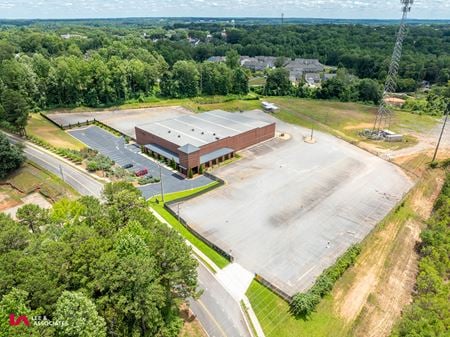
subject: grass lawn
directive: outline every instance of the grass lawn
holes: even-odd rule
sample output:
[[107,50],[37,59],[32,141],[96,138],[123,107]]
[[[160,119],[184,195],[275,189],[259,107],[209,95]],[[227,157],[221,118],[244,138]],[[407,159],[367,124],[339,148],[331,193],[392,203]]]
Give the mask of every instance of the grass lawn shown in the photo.
[[45,170],[33,163],[27,162],[19,169],[14,172],[5,179],[5,183],[9,183],[12,187],[26,195],[37,190],[46,197],[54,201],[67,197],[67,198],[71,198],[79,194],[71,187],[64,182],[58,177]]
[[[173,216],[164,208],[162,203],[157,203],[156,200],[160,197],[158,196],[149,199],[150,206],[157,212],[176,230],[186,239],[190,242],[195,246],[213,261],[219,268],[223,268],[229,264],[229,261],[194,235]],[[208,185],[190,190],[166,194],[165,197],[165,202],[167,202],[191,195],[196,194],[219,183],[214,182]]]
[[265,78],[261,76],[262,77],[254,77],[249,80],[249,85],[252,86],[264,86],[266,84],[266,80]]
[[[417,144],[417,139],[410,135],[406,136],[403,142],[397,143],[367,141],[359,136],[358,132],[366,128],[371,128],[377,111],[377,107],[357,103],[321,100],[303,99],[288,97],[271,97],[267,99],[280,107],[280,111],[276,115],[276,117],[286,122],[303,126],[309,128],[314,127],[314,129],[330,133],[354,144],[361,142],[367,142],[381,148],[398,149],[412,146]],[[436,119],[430,116],[424,115],[416,115],[403,111],[396,111],[392,123],[392,129],[397,132],[405,134],[420,132],[428,132],[436,123]]]
[[44,140],[54,146],[60,148],[65,148],[70,149],[79,150],[85,147],[85,145],[41,116],[39,113],[30,114],[30,116],[26,130],[27,134],[40,138]]
[[248,289],[246,294],[250,301],[253,309],[267,337],[326,337],[324,336],[342,337],[347,336],[349,328],[333,313],[332,300],[330,296],[325,297],[319,305],[316,311],[307,319],[295,319],[289,312],[289,304],[270,290],[256,281],[253,281]]

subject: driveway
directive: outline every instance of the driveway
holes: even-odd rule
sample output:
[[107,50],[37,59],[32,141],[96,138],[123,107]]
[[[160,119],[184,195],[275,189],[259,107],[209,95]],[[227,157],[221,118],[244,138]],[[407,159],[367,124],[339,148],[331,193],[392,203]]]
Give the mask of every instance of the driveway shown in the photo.
[[[139,169],[146,168],[153,177],[159,177],[160,173],[160,167],[159,163],[142,154],[139,146],[127,144],[122,137],[117,137],[105,130],[96,126],[90,126],[86,128],[76,129],[68,131],[71,135],[87,145],[89,147],[110,158],[115,161],[118,165],[133,164],[133,167],[129,169],[133,171]],[[161,171],[164,189],[164,193],[176,192],[195,188],[210,184],[213,180],[204,176],[200,176],[193,179],[186,179],[177,172],[173,171],[162,166]],[[150,198],[161,193],[161,183],[155,183],[139,187],[145,198]]]

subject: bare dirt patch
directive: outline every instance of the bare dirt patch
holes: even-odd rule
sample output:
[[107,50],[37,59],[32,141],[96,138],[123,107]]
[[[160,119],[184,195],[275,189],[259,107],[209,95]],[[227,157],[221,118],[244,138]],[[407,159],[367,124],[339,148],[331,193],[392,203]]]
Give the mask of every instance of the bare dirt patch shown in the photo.
[[179,335],[179,337],[206,337],[208,336],[201,325],[197,318],[195,316],[190,309],[185,306],[183,306],[181,310],[181,318],[182,318],[184,322],[183,327]]
[[373,127],[373,123],[360,123],[358,124],[352,125],[348,125],[343,128],[345,130],[358,130],[371,129]]

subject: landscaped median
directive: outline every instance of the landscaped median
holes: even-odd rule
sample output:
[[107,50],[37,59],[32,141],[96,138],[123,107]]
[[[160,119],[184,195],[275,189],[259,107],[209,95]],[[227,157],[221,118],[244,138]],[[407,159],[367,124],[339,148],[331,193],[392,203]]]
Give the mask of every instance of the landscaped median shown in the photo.
[[[150,198],[149,200],[150,206],[176,230],[187,240],[196,247],[210,259],[214,263],[220,268],[223,268],[231,262],[196,236],[165,208],[160,195]],[[205,192],[213,187],[217,187],[220,184],[217,182],[213,182],[209,184],[201,187],[178,192],[170,193],[164,195],[164,202],[166,203],[188,197],[192,197]]]

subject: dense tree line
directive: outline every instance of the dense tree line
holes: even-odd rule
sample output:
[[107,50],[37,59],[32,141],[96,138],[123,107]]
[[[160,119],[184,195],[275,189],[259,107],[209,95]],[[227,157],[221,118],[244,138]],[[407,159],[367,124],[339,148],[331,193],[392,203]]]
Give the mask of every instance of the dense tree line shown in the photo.
[[[128,183],[107,184],[104,191],[104,204],[92,197],[83,197],[74,201],[62,200],[54,204],[49,211],[34,205],[26,205],[19,209],[16,222],[6,215],[0,213],[0,336],[27,336],[31,334],[41,336],[144,336],[177,337],[182,325],[178,310],[180,304],[196,294],[197,283],[196,262],[191,256],[190,249],[176,232],[155,219],[139,191]],[[18,315],[41,316],[45,315],[47,319],[65,324],[42,327],[32,323],[30,328],[8,326],[10,313]]]
[[289,74],[287,70],[282,68],[275,68],[277,69],[267,71],[267,79],[265,87],[261,92],[266,95],[279,96],[285,96],[289,95],[303,98],[336,99],[342,101],[358,101],[378,104],[381,98],[382,88],[378,81],[371,79],[360,79],[350,76],[345,69],[339,69],[335,77],[325,81],[317,88],[308,87],[304,82],[300,82],[299,85],[293,85],[289,79]]
[[[159,95],[167,97],[190,97],[198,95],[209,95],[244,94],[248,92],[248,72],[239,67],[238,55],[259,55],[291,57],[317,58],[324,64],[336,66],[349,72],[349,76],[372,79],[356,83],[341,79],[330,80],[321,91],[312,96],[309,90],[300,86],[296,91],[289,85],[283,70],[279,69],[268,75],[269,80],[264,93],[275,95],[291,94],[302,97],[335,98],[345,100],[378,101],[375,91],[376,81],[381,82],[385,79],[397,27],[393,26],[333,25],[288,25],[282,26],[262,25],[242,26],[232,28],[217,24],[177,24],[165,27],[157,26],[123,25],[115,26],[104,23],[100,26],[59,23],[54,25],[10,26],[0,26],[0,123],[16,127],[20,131],[26,123],[27,112],[59,106],[74,106],[85,105],[95,107],[117,104],[129,100],[143,100],[146,96]],[[399,90],[414,90],[422,80],[445,84],[450,79],[450,27],[445,25],[428,26],[412,26],[405,42],[404,55],[400,69]],[[212,64],[204,61],[212,55],[227,55],[229,60],[226,64]],[[190,43],[188,37],[197,39],[197,43]]]
[[396,337],[449,336],[450,330],[450,285],[449,281],[450,269],[450,188],[450,173],[447,173],[447,177],[441,193],[435,205],[433,215],[428,223],[428,228],[421,233],[421,238],[419,270],[416,282],[416,291],[414,297],[413,303],[404,311],[402,319],[393,332],[391,336]]

